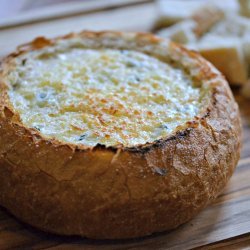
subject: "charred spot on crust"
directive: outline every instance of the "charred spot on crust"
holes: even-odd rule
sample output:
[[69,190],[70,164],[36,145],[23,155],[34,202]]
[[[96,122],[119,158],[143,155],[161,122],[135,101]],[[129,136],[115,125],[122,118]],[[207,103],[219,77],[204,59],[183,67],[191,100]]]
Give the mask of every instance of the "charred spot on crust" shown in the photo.
[[106,150],[116,153],[119,148],[114,146],[107,147],[106,145],[98,143],[95,147],[94,146],[92,150],[94,151],[101,150]]
[[194,128],[190,127],[182,131],[178,131],[176,134],[165,139],[161,139],[157,140],[152,143],[149,143],[145,145],[141,146],[129,147],[127,147],[124,149],[130,152],[133,152],[142,154],[146,154],[147,153],[151,150],[155,148],[157,148],[164,147],[168,141],[178,140],[179,139],[183,139],[187,137]]
[[137,153],[144,154],[150,151],[151,149],[154,145],[155,144],[150,144],[152,145],[141,147],[127,147],[126,149],[127,151]]
[[176,135],[176,138],[182,138],[188,135],[190,130],[190,128],[187,129],[183,131],[178,131]]

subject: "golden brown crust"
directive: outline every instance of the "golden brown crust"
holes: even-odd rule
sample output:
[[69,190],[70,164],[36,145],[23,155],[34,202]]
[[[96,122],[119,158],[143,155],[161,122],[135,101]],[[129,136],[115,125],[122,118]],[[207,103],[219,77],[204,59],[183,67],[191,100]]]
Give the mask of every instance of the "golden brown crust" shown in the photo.
[[[239,158],[241,129],[238,107],[234,99],[226,81],[214,67],[197,54],[149,34],[138,33],[102,32],[84,32],[50,40],[40,38],[27,45],[20,47],[18,51],[4,60],[0,77],[0,204],[22,220],[43,230],[60,234],[85,236],[91,238],[106,239],[129,238],[143,236],[156,232],[172,229],[189,220],[214,199],[222,189],[232,174]],[[55,140],[46,140],[36,131],[26,128],[22,125],[18,116],[13,109],[6,93],[5,74],[11,67],[13,58],[29,51],[39,49],[45,46],[52,46],[55,42],[74,38],[88,39],[107,46],[120,48],[129,46],[134,49],[149,48],[148,53],[153,52],[173,63],[179,63],[199,80],[205,82],[212,87],[213,93],[209,107],[205,107],[202,116],[196,119],[194,123],[189,123],[179,132],[156,142],[131,148],[117,147],[107,148],[101,145],[92,148],[64,144]]]

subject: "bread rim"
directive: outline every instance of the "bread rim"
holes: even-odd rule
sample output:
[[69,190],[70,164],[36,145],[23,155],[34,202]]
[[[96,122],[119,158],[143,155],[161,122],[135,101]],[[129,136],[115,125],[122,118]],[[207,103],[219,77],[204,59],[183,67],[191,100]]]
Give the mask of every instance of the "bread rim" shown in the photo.
[[[153,233],[173,229],[190,220],[212,201],[220,193],[232,174],[237,164],[240,154],[241,125],[238,107],[224,77],[208,62],[197,53],[188,50],[173,43],[147,33],[97,32],[86,31],[49,40],[41,37],[21,47],[3,60],[0,76],[0,204],[21,220],[44,231],[65,235],[78,235],[95,239],[121,239],[145,236]],[[22,54],[48,46],[52,46],[59,41],[76,38],[95,42],[105,47],[114,48],[126,48],[137,50],[144,48],[148,52],[162,56],[170,63],[178,63],[198,79],[210,85],[212,89],[211,99],[208,106],[204,107],[201,115],[170,136],[154,142],[134,147],[107,147],[99,144],[94,147],[74,145],[43,137],[39,132],[25,127],[8,99],[5,75],[13,66],[14,59]]]

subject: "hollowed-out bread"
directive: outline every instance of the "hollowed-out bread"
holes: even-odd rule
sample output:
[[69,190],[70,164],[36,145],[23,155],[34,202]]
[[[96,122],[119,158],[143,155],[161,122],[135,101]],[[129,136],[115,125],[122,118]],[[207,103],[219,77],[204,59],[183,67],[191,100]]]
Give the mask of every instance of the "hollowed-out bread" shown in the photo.
[[137,33],[103,32],[83,32],[50,40],[39,38],[21,47],[2,61],[0,80],[0,204],[21,220],[43,230],[64,235],[79,235],[91,238],[102,239],[133,238],[172,229],[189,220],[205,207],[220,193],[232,174],[239,158],[241,128],[238,107],[224,77],[208,62],[198,54],[187,50],[173,43],[149,34]]

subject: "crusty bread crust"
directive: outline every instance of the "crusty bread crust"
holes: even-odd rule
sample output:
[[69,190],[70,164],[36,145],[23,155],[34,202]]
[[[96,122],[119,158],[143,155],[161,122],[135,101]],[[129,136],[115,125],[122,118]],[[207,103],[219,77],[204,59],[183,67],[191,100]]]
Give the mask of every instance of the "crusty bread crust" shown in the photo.
[[[78,235],[98,239],[112,239],[137,237],[175,228],[189,220],[214,199],[226,184],[238,162],[240,151],[241,126],[238,107],[224,78],[212,65],[196,53],[149,34],[137,33],[103,32],[84,32],[50,40],[39,38],[28,44],[21,47],[3,61],[0,77],[0,204],[23,221],[43,230],[63,235]],[[87,147],[63,143],[59,141],[46,139],[37,131],[24,127],[10,102],[7,92],[6,74],[13,67],[14,59],[21,54],[55,44],[59,41],[66,41],[74,38],[86,40],[92,46],[101,46],[113,48],[125,48],[138,50],[160,56],[163,60],[181,65],[198,80],[210,85],[213,92],[209,106],[205,107],[201,115],[174,134],[161,140],[136,147],[106,147],[102,145]]]

